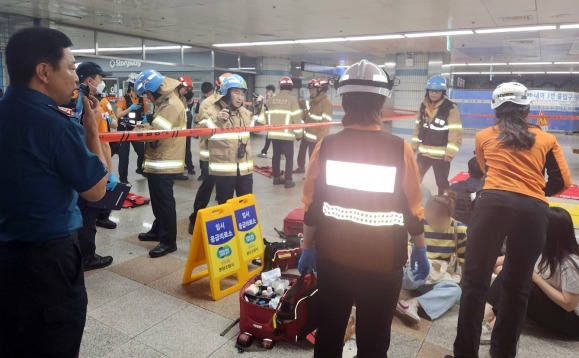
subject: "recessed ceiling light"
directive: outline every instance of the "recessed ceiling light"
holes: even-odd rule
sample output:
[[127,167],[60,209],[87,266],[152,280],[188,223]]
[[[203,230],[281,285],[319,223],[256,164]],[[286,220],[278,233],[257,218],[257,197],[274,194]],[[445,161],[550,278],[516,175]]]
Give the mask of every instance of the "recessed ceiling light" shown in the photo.
[[507,64],[512,65],[549,65],[553,63],[551,62],[510,62]]
[[245,43],[229,43],[215,44],[212,46],[217,47],[241,47],[252,46],[252,43],[248,42],[243,42]]
[[543,71],[513,71],[512,74],[545,74],[545,72]]
[[376,35],[362,36],[358,36],[346,37],[347,42],[348,41],[359,41],[376,40],[397,39],[404,38],[404,36],[400,34],[390,34],[386,35]]
[[572,61],[568,62],[554,62],[555,65],[572,65],[579,64],[579,61]]
[[507,63],[467,63],[468,66],[498,66],[507,65]]
[[475,29],[475,32],[478,34],[499,33],[506,32],[520,32],[533,31],[552,30],[557,28],[556,25],[542,25],[540,26],[536,26],[514,27],[504,27],[484,29]]
[[404,34],[405,37],[410,38],[426,37],[439,36],[443,36],[464,35],[468,35],[473,34],[473,30],[451,30],[447,31],[443,31],[425,32],[410,33]]
[[476,75],[481,73],[479,72],[454,72],[451,74],[458,75]]
[[295,40],[295,43],[307,44],[310,43],[320,43],[339,42],[346,41],[346,38],[320,38],[316,39],[305,39]]
[[487,71],[485,72],[481,72],[481,74],[485,74],[500,75],[508,75],[512,73],[508,71],[502,72]]
[[443,64],[442,67],[453,67],[462,66],[466,66],[466,63],[452,63],[450,64]]
[[574,29],[579,28],[579,24],[566,24],[565,25],[561,25],[560,24],[559,29]]
[[295,42],[291,40],[282,40],[280,41],[268,41],[256,42],[252,42],[251,45],[257,46],[274,45],[278,45],[291,44]]
[[548,71],[545,73],[550,74],[569,74],[572,72],[568,71]]

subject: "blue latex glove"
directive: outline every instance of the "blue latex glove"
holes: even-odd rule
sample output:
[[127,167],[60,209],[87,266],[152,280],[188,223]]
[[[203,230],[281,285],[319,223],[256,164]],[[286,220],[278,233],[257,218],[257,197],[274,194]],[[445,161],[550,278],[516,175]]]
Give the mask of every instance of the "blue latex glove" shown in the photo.
[[410,261],[410,266],[414,275],[416,280],[422,280],[427,278],[429,274],[430,268],[430,264],[426,254],[427,250],[427,247],[422,248],[418,248],[413,245]]
[[111,173],[112,174],[109,174],[107,183],[106,188],[109,192],[110,191],[114,190],[117,185],[119,182],[119,181],[115,174]]
[[130,111],[135,111],[139,110],[142,106],[139,104],[131,104],[129,108]]
[[146,116],[143,116],[141,123],[141,124],[145,124],[148,123],[147,118]]
[[113,118],[110,114],[109,114],[107,118],[108,124],[110,125],[112,124],[114,119]]
[[298,271],[302,274],[312,273],[316,271],[317,253],[315,248],[304,248],[300,257],[298,264]]

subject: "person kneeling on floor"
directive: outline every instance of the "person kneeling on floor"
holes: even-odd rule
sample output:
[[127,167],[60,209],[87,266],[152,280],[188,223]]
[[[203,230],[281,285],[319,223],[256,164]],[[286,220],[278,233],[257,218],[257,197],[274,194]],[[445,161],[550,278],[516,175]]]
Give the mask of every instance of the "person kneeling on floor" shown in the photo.
[[418,311],[420,307],[429,319],[434,320],[440,317],[454,305],[461,295],[461,289],[459,285],[461,278],[461,267],[464,262],[467,236],[466,231],[467,227],[462,223],[452,218],[454,207],[455,192],[448,191],[443,195],[437,195],[430,198],[425,207],[425,238],[427,246],[427,255],[431,262],[430,274],[427,280],[415,280],[407,265],[404,271],[403,289],[416,291],[421,295],[412,299],[399,301],[397,305],[397,312],[407,321],[414,324],[420,322]]

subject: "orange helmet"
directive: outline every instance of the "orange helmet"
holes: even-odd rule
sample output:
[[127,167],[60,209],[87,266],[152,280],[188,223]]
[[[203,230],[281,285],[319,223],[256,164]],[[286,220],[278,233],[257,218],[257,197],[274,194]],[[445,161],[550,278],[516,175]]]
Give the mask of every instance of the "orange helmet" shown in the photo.
[[190,92],[193,88],[193,83],[192,79],[188,76],[184,75],[184,76],[179,77],[178,81],[180,82],[182,86],[187,88]]
[[223,82],[223,81],[226,77],[230,77],[234,74],[230,73],[223,73],[222,75],[217,78],[216,77],[215,83],[218,89],[220,87]]
[[316,85],[317,80],[315,79],[313,79],[309,81],[307,87],[309,89],[314,88]]
[[291,78],[287,76],[285,76],[280,79],[279,84],[280,87],[285,86],[293,86],[293,82]]
[[326,91],[329,87],[329,83],[327,79],[323,78],[319,78],[318,80],[317,78],[315,85],[314,83],[314,87],[322,89],[326,89]]

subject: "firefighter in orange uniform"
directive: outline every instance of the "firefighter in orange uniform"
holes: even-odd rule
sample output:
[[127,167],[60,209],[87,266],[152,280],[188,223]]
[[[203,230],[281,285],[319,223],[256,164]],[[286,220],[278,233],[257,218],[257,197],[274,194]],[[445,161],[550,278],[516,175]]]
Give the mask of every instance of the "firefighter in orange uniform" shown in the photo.
[[353,303],[357,308],[356,336],[359,357],[386,358],[390,340],[390,328],[402,283],[403,267],[407,261],[407,235],[411,234],[414,244],[410,262],[418,278],[427,278],[430,269],[424,237],[424,211],[421,205],[420,176],[410,145],[400,138],[381,131],[380,113],[386,99],[390,94],[392,83],[385,72],[375,64],[363,60],[348,68],[337,85],[345,112],[343,119],[344,130],[336,134],[327,136],[316,145],[309,164],[302,199],[306,208],[302,252],[298,266],[301,274],[317,270],[320,318],[313,357],[334,358],[342,356],[344,335]]

